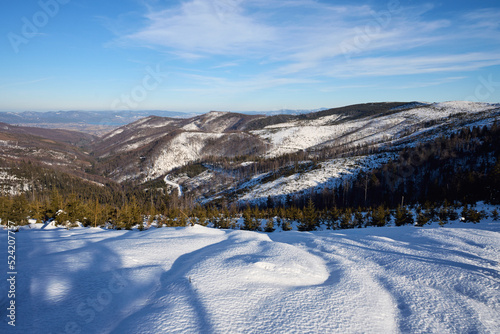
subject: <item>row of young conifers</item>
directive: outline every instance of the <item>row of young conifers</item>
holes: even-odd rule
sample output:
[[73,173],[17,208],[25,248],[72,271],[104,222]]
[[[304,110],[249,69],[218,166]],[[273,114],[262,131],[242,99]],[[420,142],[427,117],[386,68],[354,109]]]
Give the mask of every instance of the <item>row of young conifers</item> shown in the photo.
[[382,205],[371,208],[334,207],[318,209],[311,198],[304,207],[286,207],[264,208],[246,206],[245,208],[234,206],[219,208],[212,206],[177,207],[165,208],[163,212],[158,212],[152,204],[149,208],[142,207],[135,198],[118,207],[107,204],[101,204],[97,201],[80,201],[74,194],[65,199],[54,190],[49,201],[42,203],[37,201],[29,202],[23,194],[14,197],[0,196],[0,216],[2,224],[6,225],[8,221],[21,227],[33,223],[44,223],[69,228],[80,226],[91,227],[102,227],[116,229],[145,229],[153,227],[176,227],[196,224],[224,229],[238,229],[271,232],[278,230],[286,231],[290,230],[309,231],[320,229],[346,229],[353,228],[412,225],[421,226],[435,222],[443,226],[451,222],[477,223],[486,218],[499,219],[500,215],[494,205],[487,208],[455,202],[451,204],[446,201],[438,205],[428,202],[422,205],[400,205],[392,210]]

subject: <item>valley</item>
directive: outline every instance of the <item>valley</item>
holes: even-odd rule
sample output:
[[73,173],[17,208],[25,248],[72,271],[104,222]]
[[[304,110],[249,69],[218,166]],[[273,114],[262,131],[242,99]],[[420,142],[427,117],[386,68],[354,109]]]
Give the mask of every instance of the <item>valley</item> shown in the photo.
[[[286,197],[331,191],[395,160],[403,150],[416,147],[458,133],[464,129],[490,127],[499,119],[500,105],[468,102],[450,102],[429,104],[412,102],[357,104],[356,105],[297,115],[249,115],[226,112],[213,112],[189,118],[149,116],[117,128],[100,137],[73,131],[16,126],[5,124],[0,129],[0,146],[4,175],[2,182],[3,192],[8,193],[22,182],[25,190],[50,189],[55,185],[34,176],[9,175],[9,166],[30,163],[89,183],[112,184],[117,188],[136,187],[147,190],[153,185],[169,193],[182,186],[182,195],[194,203],[219,203],[222,196],[226,203],[261,205],[271,198],[276,202],[285,203]],[[168,183],[163,182],[168,174]]]

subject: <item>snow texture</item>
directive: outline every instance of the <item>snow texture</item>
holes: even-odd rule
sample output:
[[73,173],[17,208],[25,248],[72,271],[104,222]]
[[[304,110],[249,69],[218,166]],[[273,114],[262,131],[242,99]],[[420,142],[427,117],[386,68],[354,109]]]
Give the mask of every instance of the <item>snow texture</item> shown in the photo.
[[[477,225],[460,224],[445,228],[390,227],[335,231],[262,233],[231,230],[219,230],[198,226],[183,228],[155,228],[145,231],[110,231],[99,229],[78,229],[24,230],[16,234],[18,266],[16,291],[17,319],[16,327],[8,326],[5,315],[0,323],[0,333],[11,333],[323,333],[498,333],[500,329],[500,224],[489,220]],[[4,278],[0,284],[0,305],[5,314],[7,301],[7,282]],[[0,257],[7,259],[7,233],[2,230],[0,237]]]

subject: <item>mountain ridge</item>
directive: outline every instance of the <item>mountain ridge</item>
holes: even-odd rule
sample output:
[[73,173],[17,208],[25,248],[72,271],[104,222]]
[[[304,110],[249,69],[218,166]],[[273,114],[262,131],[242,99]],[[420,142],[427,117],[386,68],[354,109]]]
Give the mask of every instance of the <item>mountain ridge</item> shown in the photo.
[[166,174],[173,173],[171,181],[182,185],[188,195],[193,196],[202,202],[230,194],[231,201],[264,200],[269,196],[284,198],[287,194],[314,188],[321,189],[321,183],[329,187],[361,172],[376,168],[386,163],[405,147],[432,140],[440,135],[453,132],[468,126],[493,124],[499,117],[499,105],[453,101],[440,103],[400,102],[366,103],[318,111],[307,114],[268,116],[215,111],[186,118],[148,116],[114,129],[99,137],[63,130],[53,130],[0,124],[0,152],[3,158],[10,161],[33,161],[49,168],[53,167],[86,180],[98,180],[102,184],[106,183],[146,185],[152,182],[162,182]]

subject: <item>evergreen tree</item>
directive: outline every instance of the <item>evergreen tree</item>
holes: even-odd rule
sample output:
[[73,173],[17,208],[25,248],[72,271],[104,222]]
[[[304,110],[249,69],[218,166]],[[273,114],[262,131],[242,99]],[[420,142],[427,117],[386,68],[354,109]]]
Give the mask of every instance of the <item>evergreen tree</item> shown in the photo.
[[284,218],[281,224],[281,227],[283,231],[290,231],[292,228],[289,220],[285,218],[285,220]]
[[390,214],[389,210],[385,208],[381,205],[371,212],[371,220],[370,222],[372,226],[376,226],[381,227],[386,225],[390,218]]
[[499,211],[498,213],[497,209],[494,209],[491,214],[491,216],[494,221],[498,221],[499,217]]
[[18,195],[13,198],[9,216],[8,214],[8,220],[11,221],[17,225],[23,225],[27,224],[27,220],[29,212],[28,205],[28,201],[24,195]]
[[413,216],[406,206],[401,206],[400,204],[397,209],[395,215],[395,226],[412,225],[413,223]]
[[224,229],[228,229],[232,227],[232,222],[231,217],[228,210],[226,208],[220,213],[219,218],[217,224],[217,228]]
[[36,223],[42,223],[44,219],[45,215],[45,212],[43,204],[39,201],[35,200],[29,204],[29,213],[31,218],[36,220]]
[[430,221],[430,218],[424,212],[420,211],[417,215],[417,218],[415,226],[422,227]]
[[266,225],[265,232],[269,232],[267,233],[273,232],[275,231],[274,224],[274,219],[272,218],[268,218],[270,219],[267,219]]
[[354,227],[360,228],[364,226],[364,218],[363,213],[362,213],[360,208],[358,208],[354,213],[354,218],[353,223]]
[[475,224],[480,222],[485,216],[484,214],[472,208],[469,208],[466,204],[462,211],[463,222],[467,223],[471,222]]
[[252,211],[249,206],[247,206],[243,213],[243,229],[253,231],[260,230],[260,226],[259,225],[258,220],[255,216],[255,210],[253,214]]
[[86,215],[89,215],[89,219],[91,216],[92,223],[94,227],[97,227],[102,221],[103,223],[105,219],[106,221],[105,212],[105,208],[99,203],[97,198],[96,197],[91,205],[91,208],[86,207],[88,208],[84,211],[87,211]]
[[12,203],[11,197],[7,196],[0,196],[0,218],[2,222],[3,225],[8,225],[8,222],[10,215]]
[[198,220],[198,224],[203,225],[201,226],[206,226],[207,224],[206,219],[207,221],[206,210],[204,208],[200,208],[200,209],[196,211],[198,213],[196,215]]
[[353,228],[352,221],[352,211],[350,208],[346,208],[340,218],[340,227],[343,229]]
[[341,211],[335,206],[329,210],[328,213],[328,218],[331,223],[332,228],[334,229],[338,228],[339,224],[339,220],[341,215]]
[[48,205],[47,216],[50,218],[54,218],[55,220],[57,212],[63,208],[63,199],[59,192],[56,188],[53,188],[50,196],[49,207]]
[[439,209],[438,214],[439,225],[442,226],[443,226],[448,223],[449,217],[449,209],[446,203]]
[[72,193],[66,200],[64,204],[64,209],[62,210],[66,213],[65,220],[74,223],[78,221],[83,223],[88,213],[86,206],[81,199],[77,198],[76,194]]
[[303,210],[303,215],[297,228],[301,231],[311,231],[316,229],[318,221],[318,215],[312,199],[310,197],[307,205]]

